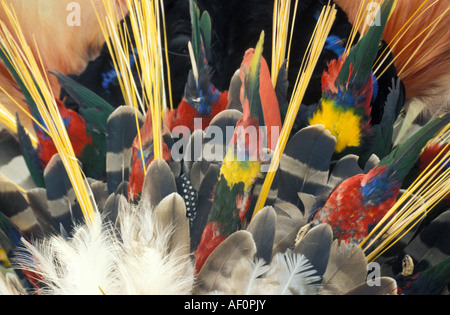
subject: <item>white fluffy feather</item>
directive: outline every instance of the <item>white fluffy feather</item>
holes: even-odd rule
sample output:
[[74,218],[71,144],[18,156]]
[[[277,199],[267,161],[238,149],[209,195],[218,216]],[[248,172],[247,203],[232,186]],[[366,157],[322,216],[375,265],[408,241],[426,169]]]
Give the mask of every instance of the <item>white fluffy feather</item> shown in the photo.
[[181,254],[182,248],[177,248],[172,251],[169,250],[170,246],[170,237],[174,227],[165,228],[154,224],[154,213],[151,211],[140,211],[126,202],[121,202],[124,207],[129,209],[123,209],[120,214],[120,230],[122,241],[122,254],[120,258],[119,271],[122,284],[127,294],[142,294],[146,295],[157,294],[190,294],[192,289],[194,280],[194,272],[193,265],[189,256]]
[[160,294],[190,294],[192,289],[194,280],[193,265],[189,256],[179,254],[179,249],[169,251],[168,242],[174,227],[160,227],[156,226],[152,210],[130,204],[124,199],[120,202],[119,211],[119,221],[116,231],[110,224],[102,223],[99,217],[92,226],[83,225],[78,226],[72,238],[68,239],[58,236],[53,237],[32,245],[26,242],[26,248],[32,258],[24,256],[18,262],[25,268],[41,276],[46,285],[45,289],[37,293],[55,295],[78,295],[101,294],[113,295]]
[[31,256],[21,255],[18,262],[22,268],[33,272],[41,277],[45,286],[39,294],[58,295],[89,295],[102,294],[102,290],[112,294],[120,292],[120,287],[116,270],[116,258],[120,251],[111,234],[111,230],[108,225],[102,225],[100,217],[91,226],[83,225],[77,227],[71,239],[66,239],[60,236],[55,236],[32,244],[25,242],[26,250]]

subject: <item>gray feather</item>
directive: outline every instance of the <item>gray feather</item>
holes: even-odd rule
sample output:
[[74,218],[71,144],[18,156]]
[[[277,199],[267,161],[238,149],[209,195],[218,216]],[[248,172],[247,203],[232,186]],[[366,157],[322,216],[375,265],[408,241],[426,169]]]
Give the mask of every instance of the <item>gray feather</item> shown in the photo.
[[44,178],[46,185],[47,202],[48,204],[46,211],[52,225],[56,231],[60,231],[62,226],[70,234],[74,226],[74,225],[84,221],[84,217],[66,171],[59,154],[55,154],[51,159],[44,172]]
[[209,171],[210,169],[210,163],[203,159],[202,161],[198,161],[193,163],[191,170],[190,178],[191,184],[196,191],[199,191],[200,189],[201,184],[203,180]]
[[252,235],[256,245],[257,250],[256,257],[264,259],[266,262],[270,264],[272,257],[272,253],[275,235],[276,225],[277,220],[275,211],[273,207],[266,207],[256,214],[256,216],[252,220],[247,228],[247,229]]
[[333,234],[332,230],[330,226],[326,224],[321,224],[308,231],[302,240],[298,244],[294,249],[294,253],[299,254],[303,254],[311,263],[314,267],[318,274],[322,277],[326,270],[330,254],[333,238]]
[[240,95],[242,83],[240,77],[240,69],[234,73],[234,74],[230,82],[230,86],[228,90],[229,91],[228,98],[228,104],[227,108],[237,110],[242,112],[243,110],[242,104],[240,99]]
[[243,114],[236,110],[228,110],[223,111],[214,117],[209,126],[204,130],[203,147],[203,159],[209,162],[213,162],[219,164],[223,161],[227,153],[228,145],[233,137],[236,124],[242,118]]
[[49,214],[48,210],[47,193],[45,188],[35,188],[27,191],[27,198],[29,203],[32,208],[39,223],[44,232],[45,236],[46,235],[57,233],[53,226]]
[[[128,179],[131,166],[132,156],[132,145],[137,135],[136,116],[135,110],[129,106],[120,106],[109,116],[107,124],[107,148],[106,163],[107,175],[108,191],[110,194],[116,191],[117,187],[124,181]],[[138,112],[138,116],[139,128],[141,128],[144,122],[144,117]]]
[[200,242],[202,235],[204,229],[208,221],[208,219],[213,202],[214,198],[214,193],[216,185],[217,185],[220,173],[220,166],[213,164],[211,164],[209,169],[202,182],[198,193],[197,210],[191,226],[191,249],[196,250]]
[[314,210],[317,200],[317,196],[312,195],[303,193],[298,193],[298,196],[300,200],[300,209],[304,215],[305,218],[309,218],[311,214],[312,210]]
[[190,172],[194,162],[203,160],[202,159],[203,141],[204,133],[202,130],[196,129],[191,135],[186,145],[185,150],[183,157],[183,170],[187,177],[190,178]]
[[37,237],[42,235],[43,233],[42,229],[32,208],[28,202],[25,195],[12,183],[0,180],[0,212],[5,216],[10,219],[15,226],[29,237]]
[[288,77],[287,60],[285,60],[282,65],[279,72],[275,89],[276,94],[282,117],[285,117],[287,113],[289,104],[288,99],[288,92],[289,84]]
[[218,246],[208,258],[198,275],[197,284],[194,289],[194,294],[197,295],[207,294],[215,291],[224,292],[228,291],[224,287],[231,278],[234,266],[243,259],[252,260],[256,252],[256,246],[251,234],[246,231],[238,231],[230,236]]
[[332,245],[329,260],[326,271],[323,277],[322,285],[324,290],[332,294],[342,294],[354,288],[365,281],[367,274],[367,259],[362,249],[356,245],[340,242],[336,239]]
[[321,191],[328,181],[329,170],[332,156],[335,150],[336,143],[336,139],[323,125],[317,125],[304,128],[300,131],[290,140],[282,157],[280,164],[280,177],[278,198],[282,200],[298,206],[298,193],[301,192],[314,195]]
[[90,183],[91,190],[93,194],[94,198],[95,201],[99,211],[101,213],[103,212],[105,203],[109,196],[107,184],[101,181],[93,180]]
[[173,252],[177,251],[178,254],[188,256],[190,253],[190,240],[189,221],[186,215],[186,209],[184,201],[182,197],[176,193],[173,193],[162,200],[154,210],[155,222],[163,229],[172,229],[172,231],[168,247],[169,252]]
[[273,252],[273,256],[279,253],[284,253],[289,248],[294,247],[295,240],[298,232],[302,227],[306,225],[306,220],[301,211],[296,207],[291,204],[287,203],[281,203],[279,204],[275,204],[274,207],[276,214],[276,228],[274,240]]
[[450,245],[448,241],[450,238],[450,211],[446,211],[440,215],[421,231],[419,235],[414,238],[405,249],[405,254],[410,255],[413,259],[415,267],[415,272],[423,271],[439,263],[450,255]]
[[366,174],[372,170],[376,166],[377,166],[380,161],[380,158],[374,154],[368,159],[368,160],[366,164],[364,169],[364,173],[366,173]]
[[104,205],[103,213],[105,217],[105,220],[107,220],[114,224],[116,224],[119,213],[119,207],[121,199],[124,198],[124,195],[114,193],[109,196]]
[[168,164],[163,160],[159,159],[155,159],[149,166],[146,177],[145,176],[143,187],[141,200],[148,203],[154,207],[158,205],[164,198],[173,193],[177,191],[175,179],[173,174]]
[[328,185],[332,190],[347,179],[359,174],[363,174],[363,170],[359,167],[358,160],[359,162],[359,157],[355,155],[347,155],[338,161],[335,166],[332,172],[328,181]]

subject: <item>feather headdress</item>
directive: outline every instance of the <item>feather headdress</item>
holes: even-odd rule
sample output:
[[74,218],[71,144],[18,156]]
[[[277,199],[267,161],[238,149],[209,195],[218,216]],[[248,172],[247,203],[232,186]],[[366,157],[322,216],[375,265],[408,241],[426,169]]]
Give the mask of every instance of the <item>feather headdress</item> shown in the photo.
[[[53,70],[59,82],[79,105],[80,115],[103,139],[106,171],[103,178],[87,178],[73,149],[70,126],[62,118],[66,108],[54,95],[44,71],[46,65],[25,47],[18,49],[4,27],[2,57],[27,100],[39,110],[31,114],[36,125],[54,142],[57,153],[51,156],[42,173],[42,187],[25,190],[4,177],[0,183],[0,244],[5,258],[1,260],[8,274],[0,279],[0,294],[194,294],[201,295],[224,294],[306,295],[327,294],[441,294],[450,280],[449,266],[450,244],[448,240],[449,114],[433,119],[410,138],[402,128],[397,136],[395,127],[398,109],[403,106],[402,85],[395,75],[386,83],[372,76],[372,58],[376,59],[380,29],[372,29],[356,44],[358,23],[338,41],[331,33],[341,11],[330,3],[317,13],[308,1],[274,2],[273,50],[263,50],[263,37],[271,32],[262,31],[258,44],[240,55],[241,67],[232,78],[228,93],[230,107],[187,136],[173,137],[163,123],[167,112],[164,68],[171,52],[164,30],[164,9],[162,0],[134,2],[127,0],[119,3],[102,1],[111,10],[97,13],[116,73],[117,87],[129,106],[114,108],[79,82]],[[365,104],[379,101],[379,121],[374,122],[371,146],[363,150],[337,155],[338,137],[323,125],[299,126],[297,117],[311,110],[302,111],[304,97],[327,51],[336,60],[336,51],[344,57],[338,86],[344,88],[359,72],[353,65],[364,66],[364,88],[359,95]],[[216,54],[221,38],[217,33],[208,34],[222,21],[217,21],[217,6],[212,13],[192,14],[192,59],[191,83],[198,83],[198,69],[209,66],[228,53]],[[295,33],[298,17],[310,9],[317,24],[297,74],[292,95],[288,94],[288,72],[294,71],[296,62],[285,62],[284,58],[295,58],[295,40],[288,44],[287,27]],[[253,139],[243,126],[282,125],[281,134],[269,144]],[[118,23],[125,7],[130,12],[127,27]],[[179,162],[166,157],[181,145]],[[383,21],[387,17],[394,0],[386,0]],[[193,88],[192,102],[206,90]],[[271,51],[273,63],[266,63],[263,51]],[[139,169],[140,181],[131,183],[132,173]],[[360,63],[368,50],[371,56],[369,64]],[[195,1],[190,1],[190,13],[198,13]],[[23,148],[32,147],[32,139],[21,142]],[[17,128],[22,138],[27,131],[18,123]],[[376,92],[386,97],[379,99],[371,96]],[[268,134],[260,130],[257,140]],[[323,77],[333,75],[333,66]],[[220,73],[213,71],[211,81]],[[208,7],[199,0],[199,8]],[[371,43],[371,34],[378,38]]]

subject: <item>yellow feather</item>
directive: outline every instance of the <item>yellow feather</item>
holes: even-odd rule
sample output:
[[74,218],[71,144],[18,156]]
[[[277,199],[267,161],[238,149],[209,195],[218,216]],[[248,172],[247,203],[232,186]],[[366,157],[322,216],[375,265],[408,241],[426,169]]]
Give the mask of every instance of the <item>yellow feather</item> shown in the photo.
[[[10,130],[15,134],[17,134],[17,125],[16,118],[12,115],[10,111],[0,103],[0,123]],[[30,131],[26,126],[23,126],[27,133],[30,139],[33,146],[36,147],[38,142],[36,136],[35,138],[34,132]]]
[[322,100],[321,109],[314,114],[310,121],[310,125],[324,125],[337,140],[336,151],[338,154],[348,147],[359,146],[361,143],[361,134],[362,136],[360,125],[361,117],[355,114],[353,110],[340,107],[338,108],[332,100]]

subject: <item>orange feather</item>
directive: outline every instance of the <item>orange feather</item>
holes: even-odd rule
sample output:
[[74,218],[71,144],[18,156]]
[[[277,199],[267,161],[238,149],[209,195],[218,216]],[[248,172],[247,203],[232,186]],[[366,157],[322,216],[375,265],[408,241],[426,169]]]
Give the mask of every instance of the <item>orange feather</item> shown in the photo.
[[[267,128],[267,145],[271,150],[275,150],[278,141],[278,137],[274,137],[276,141],[272,141],[271,127],[278,127],[278,135],[281,131],[282,125],[280,112],[277,98],[271,79],[269,68],[266,61],[263,56],[261,59],[260,78],[260,95],[262,107],[264,115],[264,123]],[[242,65],[249,69],[255,50],[250,48],[246,53],[244,57]],[[243,103],[243,100],[240,101]]]

